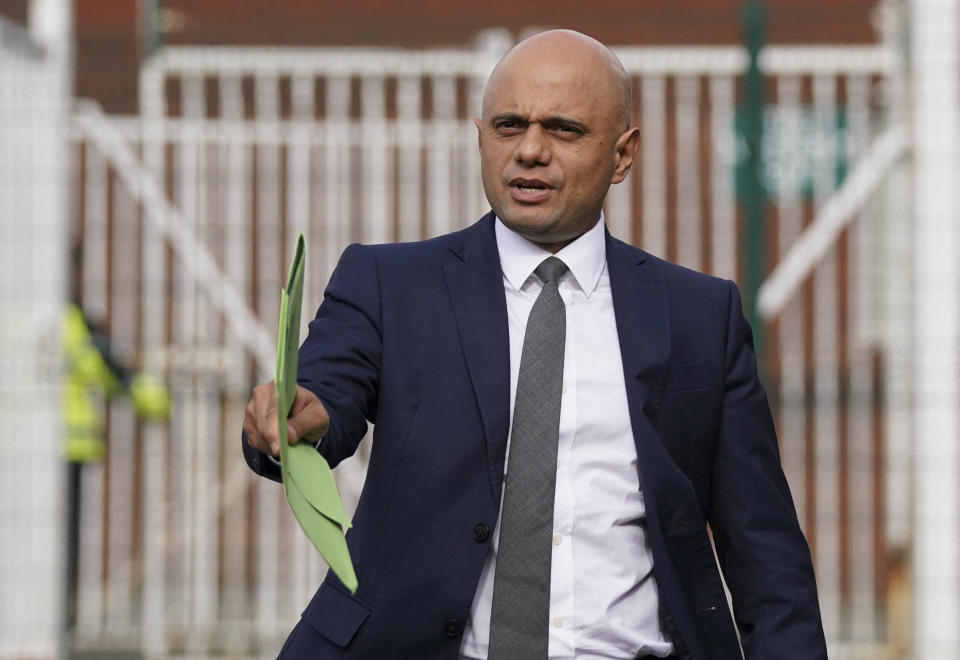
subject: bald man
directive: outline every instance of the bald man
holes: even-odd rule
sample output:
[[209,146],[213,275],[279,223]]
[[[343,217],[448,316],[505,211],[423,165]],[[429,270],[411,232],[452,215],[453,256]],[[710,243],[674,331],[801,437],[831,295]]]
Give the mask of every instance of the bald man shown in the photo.
[[[761,659],[826,657],[810,557],[780,465],[770,411],[757,375],[750,334],[735,285],[672,265],[610,237],[601,210],[608,188],[628,175],[641,137],[629,124],[631,96],[627,76],[615,56],[599,42],[573,31],[542,32],[518,45],[501,60],[488,82],[477,124],[483,183],[492,211],[466,230],[419,243],[350,247],[343,253],[300,352],[298,395],[287,424],[290,441],[312,442],[333,466],[353,454],[370,421],[376,424],[367,478],[348,539],[360,583],[352,596],[331,573],[320,586],[280,653],[282,659],[639,658],[734,659]],[[278,480],[276,418],[272,383],[255,387],[244,423],[243,453],[254,472]],[[725,596],[720,570],[732,595],[732,611]]]

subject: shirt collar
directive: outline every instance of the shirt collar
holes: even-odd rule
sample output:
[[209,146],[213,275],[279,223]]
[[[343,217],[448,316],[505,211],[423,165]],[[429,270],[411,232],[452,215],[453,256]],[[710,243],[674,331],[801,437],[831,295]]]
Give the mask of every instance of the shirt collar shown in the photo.
[[605,263],[605,245],[604,216],[602,211],[598,222],[589,230],[553,255],[548,251],[536,245],[507,227],[497,218],[495,224],[496,239],[503,274],[514,289],[519,290],[543,260],[550,256],[557,256],[567,265],[570,273],[584,293],[589,298],[598,285]]

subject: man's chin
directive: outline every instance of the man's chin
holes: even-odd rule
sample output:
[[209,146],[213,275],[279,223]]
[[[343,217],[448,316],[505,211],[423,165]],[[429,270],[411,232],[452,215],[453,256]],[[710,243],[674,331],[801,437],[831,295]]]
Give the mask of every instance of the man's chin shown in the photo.
[[504,218],[497,215],[506,227],[527,240],[551,252],[555,252],[571,241],[570,237],[560,235],[554,223],[541,218],[519,217]]
[[508,218],[500,217],[503,224],[516,233],[532,241],[537,242],[544,240],[549,240],[552,228],[551,223],[540,218],[535,217],[523,216],[518,217],[513,214]]

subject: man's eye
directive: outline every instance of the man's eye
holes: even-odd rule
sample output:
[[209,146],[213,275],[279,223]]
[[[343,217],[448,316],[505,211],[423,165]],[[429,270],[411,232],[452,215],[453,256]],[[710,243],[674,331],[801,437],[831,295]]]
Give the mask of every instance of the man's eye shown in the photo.
[[495,124],[495,129],[502,131],[510,131],[519,128],[518,122],[512,121],[500,121]]
[[555,130],[560,133],[566,135],[572,135],[579,134],[579,130],[575,127],[570,125],[560,124],[555,126]]

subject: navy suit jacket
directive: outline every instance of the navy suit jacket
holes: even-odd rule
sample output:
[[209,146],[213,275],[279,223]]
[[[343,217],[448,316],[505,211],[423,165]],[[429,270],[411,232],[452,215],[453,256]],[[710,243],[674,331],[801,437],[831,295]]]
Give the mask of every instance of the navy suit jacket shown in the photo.
[[[507,311],[492,212],[466,230],[423,242],[346,248],[331,279],[299,357],[299,383],[314,392],[327,407],[332,424],[319,449],[332,466],[354,453],[370,421],[375,424],[368,474],[348,538],[359,582],[357,594],[351,597],[332,574],[325,579],[280,653],[284,659],[455,659],[498,514],[510,409]],[[607,257],[632,427],[664,624],[682,658],[741,659],[738,631],[747,659],[826,658],[811,559],[782,470],[769,406],[758,378],[751,337],[734,284],[667,263],[607,235]],[[245,458],[256,473],[278,479],[278,467],[244,442]],[[708,523],[734,605],[731,617],[708,532]]]

